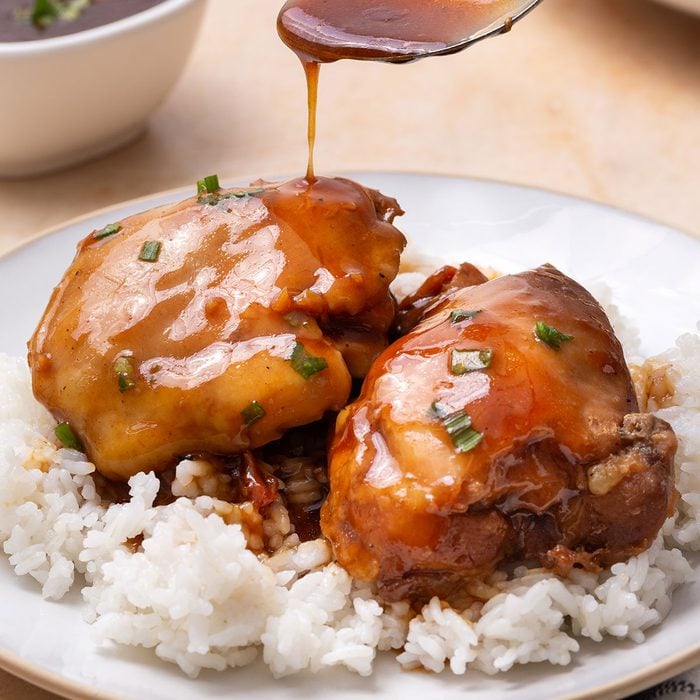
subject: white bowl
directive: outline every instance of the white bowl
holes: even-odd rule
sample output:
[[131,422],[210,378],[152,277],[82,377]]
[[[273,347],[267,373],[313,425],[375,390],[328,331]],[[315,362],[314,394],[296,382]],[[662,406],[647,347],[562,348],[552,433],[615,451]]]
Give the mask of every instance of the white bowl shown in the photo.
[[206,0],[165,0],[152,8],[109,24],[63,36],[32,41],[0,43],[0,177],[27,176],[58,169],[106,153],[133,139],[144,129],[148,116],[163,100],[183,69],[195,39]]

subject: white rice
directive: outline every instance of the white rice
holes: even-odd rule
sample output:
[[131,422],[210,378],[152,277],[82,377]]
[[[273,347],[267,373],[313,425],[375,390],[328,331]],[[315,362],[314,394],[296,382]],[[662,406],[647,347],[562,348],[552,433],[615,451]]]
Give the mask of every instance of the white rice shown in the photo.
[[[676,389],[673,398],[656,413],[672,424],[679,438],[678,473],[679,507],[649,550],[597,576],[576,570],[565,580],[542,570],[518,569],[510,579],[500,571],[483,584],[491,595],[488,601],[458,612],[435,598],[416,615],[406,603],[384,604],[374,596],[371,586],[356,583],[331,560],[330,549],[323,539],[300,544],[281,505],[272,519],[256,524],[242,506],[238,511],[205,493],[210,479],[197,462],[182,462],[172,490],[187,495],[166,506],[153,506],[160,482],[153,474],[139,474],[130,480],[130,500],[119,505],[101,502],[91,475],[94,468],[80,453],[58,447],[53,436],[54,420],[32,397],[25,361],[0,356],[0,539],[16,574],[36,578],[46,599],[60,599],[78,579],[83,586],[84,612],[101,642],[144,646],[194,678],[204,667],[221,670],[250,663],[259,653],[275,677],[340,665],[362,675],[370,674],[377,651],[396,649],[400,666],[463,674],[470,668],[494,674],[528,662],[567,665],[579,648],[578,637],[601,641],[605,635],[642,642],[646,630],[662,621],[669,612],[673,590],[694,575],[679,548],[700,550],[700,335],[686,335],[654,365],[667,366]],[[272,540],[285,543],[272,557],[253,553]]]
[[675,515],[665,523],[663,534],[685,549],[700,550],[700,334],[684,334],[678,339],[675,347],[654,360],[654,365],[668,365],[675,391],[671,405],[656,411],[657,415],[672,424],[678,438],[679,446],[676,462],[677,487],[681,495]]

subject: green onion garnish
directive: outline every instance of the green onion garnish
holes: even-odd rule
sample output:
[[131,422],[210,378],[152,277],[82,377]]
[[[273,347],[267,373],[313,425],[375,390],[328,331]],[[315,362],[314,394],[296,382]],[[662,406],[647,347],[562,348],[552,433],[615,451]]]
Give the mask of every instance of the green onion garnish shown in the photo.
[[51,24],[58,20],[76,20],[80,15],[90,4],[92,0],[34,0],[33,6],[29,14],[32,22],[39,28],[45,28]]
[[54,434],[63,445],[64,447],[81,451],[84,449],[81,442],[73,432],[69,423],[65,422],[60,422],[54,429]]
[[134,378],[134,370],[131,357],[126,355],[121,355],[116,360],[114,364],[114,371],[116,375],[119,391],[123,393],[124,392],[134,388],[136,385]]
[[265,192],[265,188],[254,188],[256,189],[244,190],[240,190],[221,194],[215,191],[213,194],[206,194],[207,190],[202,190],[197,200],[200,204],[215,205],[223,201],[234,198],[239,199],[256,196]]
[[454,411],[448,406],[435,401],[431,407],[431,411],[434,416],[439,419],[452,439],[454,445],[458,452],[468,452],[479,444],[483,438],[483,434],[475,430],[471,426],[472,422],[470,416],[463,410]]
[[217,174],[207,176],[202,179],[197,181],[197,194],[210,193],[216,193],[220,188],[219,180]]
[[246,426],[249,426],[256,422],[265,416],[266,412],[262,405],[258,401],[254,400],[241,411]]
[[456,431],[450,432],[450,428],[447,425],[446,428],[451,437],[458,452],[465,453],[475,448],[483,439],[483,434],[471,428],[461,431]]
[[294,370],[307,380],[313,375],[327,368],[327,363],[324,358],[314,356],[308,353],[302,343],[297,341],[291,356],[289,359],[291,365]]
[[45,28],[56,20],[60,15],[59,8],[50,0],[34,0],[33,7],[31,13],[31,21],[37,26],[41,28]]
[[242,190],[231,193],[233,197],[239,198],[250,197],[256,196],[265,192],[265,188],[254,188],[247,190]]
[[450,369],[452,374],[459,375],[488,368],[491,363],[493,355],[493,350],[489,348],[478,350],[452,350]]
[[98,240],[112,235],[118,233],[122,228],[121,224],[112,223],[99,230],[95,231],[92,235],[93,238]]
[[535,332],[536,337],[555,350],[560,350],[562,342],[567,342],[573,340],[574,336],[565,334],[541,321],[536,321]]
[[81,14],[92,2],[92,0],[62,0],[61,19],[66,20],[76,20]]
[[295,328],[300,327],[309,327],[310,321],[308,315],[303,312],[297,311],[292,311],[284,316],[283,319],[290,325]]
[[450,313],[450,323],[455,324],[467,320],[471,319],[483,310],[479,309],[475,310],[463,310],[455,310]]
[[205,195],[199,196],[197,201],[201,204],[205,204],[213,206],[219,203],[223,199],[222,195],[214,194],[212,195]]
[[138,258],[143,261],[150,262],[155,262],[158,258],[161,246],[161,241],[145,241],[142,247]]

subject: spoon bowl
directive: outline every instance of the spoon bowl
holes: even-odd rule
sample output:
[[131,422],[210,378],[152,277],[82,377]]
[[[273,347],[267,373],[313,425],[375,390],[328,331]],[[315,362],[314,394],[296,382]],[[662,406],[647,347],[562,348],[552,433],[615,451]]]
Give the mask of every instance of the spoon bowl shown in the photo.
[[[508,33],[514,24],[525,16],[535,8],[543,0],[529,0],[518,3],[518,7],[516,11],[508,14],[499,18],[487,26],[482,28],[467,37],[444,48],[423,53],[417,52],[404,60],[409,61],[431,56],[447,55],[457,53],[467,48],[478,41],[495,35]],[[392,62],[400,62],[402,61],[396,60]]]
[[484,38],[509,31],[513,24],[530,12],[541,0],[397,0],[353,0],[352,4],[344,0],[287,0],[278,17],[278,29],[281,39],[306,62],[324,63],[344,59],[371,60],[398,63],[404,63],[427,57],[456,53]]

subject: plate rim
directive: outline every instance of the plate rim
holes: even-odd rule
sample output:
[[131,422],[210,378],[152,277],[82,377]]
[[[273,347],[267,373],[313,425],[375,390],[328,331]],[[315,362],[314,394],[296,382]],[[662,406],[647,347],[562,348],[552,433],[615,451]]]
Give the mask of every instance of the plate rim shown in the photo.
[[[124,696],[118,693],[93,687],[88,684],[73,679],[29,661],[12,651],[0,647],[0,669],[28,683],[71,700],[129,700]],[[562,700],[605,700],[605,698],[618,698],[631,695],[656,685],[700,663],[700,641],[693,646],[653,666],[651,671],[642,670],[622,677],[605,685],[572,694],[562,696]]]
[[[441,179],[501,186],[546,194],[574,204],[582,203],[645,223],[662,227],[676,235],[700,244],[700,236],[663,222],[613,205],[551,189],[507,181],[446,173],[379,169],[375,170],[349,170],[333,171],[329,176],[350,177],[375,176]],[[700,663],[700,641],[674,655],[600,686],[564,696],[565,700],[588,700],[604,698],[617,698],[632,694],[668,679]],[[113,691],[96,688],[35,663],[4,647],[0,647],[0,669],[28,683],[71,700],[125,700],[125,696]],[[191,185],[180,186],[143,195],[98,208],[60,222],[12,244],[0,254],[0,263],[5,261],[21,250],[43,239],[89,220],[101,217],[111,212],[158,200],[165,200],[179,194],[194,193]],[[256,176],[232,175],[221,178],[224,182],[255,181]],[[289,179],[290,176],[270,176],[272,181]],[[161,206],[157,202],[152,206]]]

